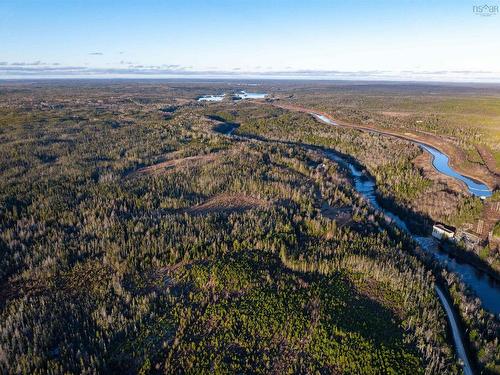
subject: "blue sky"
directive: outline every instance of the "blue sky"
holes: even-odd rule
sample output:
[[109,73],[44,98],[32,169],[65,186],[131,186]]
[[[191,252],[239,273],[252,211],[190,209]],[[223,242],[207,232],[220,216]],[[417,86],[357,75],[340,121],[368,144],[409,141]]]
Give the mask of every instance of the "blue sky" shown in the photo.
[[[42,1],[2,0],[0,4],[0,77],[149,76],[223,75],[228,76],[302,76],[311,77],[439,80],[500,80],[500,13],[486,17],[473,13],[473,6],[483,4],[472,1],[358,1],[310,0],[306,1],[260,0],[101,1],[87,0]],[[500,0],[486,3],[497,6]]]

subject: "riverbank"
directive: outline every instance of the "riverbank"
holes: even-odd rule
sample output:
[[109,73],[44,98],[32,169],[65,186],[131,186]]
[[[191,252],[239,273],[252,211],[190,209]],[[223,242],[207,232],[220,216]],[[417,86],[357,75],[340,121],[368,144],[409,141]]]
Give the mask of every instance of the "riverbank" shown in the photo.
[[462,150],[439,137],[428,133],[417,133],[406,129],[404,133],[392,130],[383,129],[373,126],[360,125],[332,119],[332,116],[326,112],[300,106],[273,101],[273,102],[254,101],[254,103],[271,105],[278,108],[306,113],[314,113],[323,116],[328,119],[337,126],[386,135],[402,139],[432,147],[449,156],[450,166],[464,176],[480,182],[486,185],[493,191],[500,187],[500,176],[493,173],[485,166],[475,165],[473,170],[470,168],[464,168],[464,164],[466,160],[465,154]]
[[500,284],[500,273],[494,269],[490,266],[475,253],[471,251],[465,250],[460,249],[457,245],[448,241],[442,241],[439,246],[440,250],[446,252],[459,260],[470,264],[479,270],[485,273],[493,279]]
[[[398,204],[393,198],[384,196],[378,192],[376,192],[376,197],[381,207],[390,211],[393,212],[400,217],[404,217],[407,226],[413,233],[424,236],[429,236],[432,231],[432,226],[434,222],[430,218]],[[474,252],[469,250],[462,249],[452,242],[446,241],[441,241],[439,244],[439,250],[445,252],[457,260],[471,265],[479,271],[484,273],[500,284],[500,273],[494,268]]]

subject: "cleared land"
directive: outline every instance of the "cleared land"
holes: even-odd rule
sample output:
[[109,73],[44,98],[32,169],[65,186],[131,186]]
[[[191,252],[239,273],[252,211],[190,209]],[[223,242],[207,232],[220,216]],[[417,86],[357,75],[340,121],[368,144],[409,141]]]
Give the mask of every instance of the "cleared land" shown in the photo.
[[200,215],[222,212],[240,212],[252,209],[265,209],[270,207],[270,203],[264,200],[257,198],[241,194],[222,194],[209,199],[203,203],[192,207],[186,210],[187,214]]
[[208,154],[192,156],[164,161],[147,167],[141,168],[134,172],[130,174],[130,177],[136,177],[142,175],[163,175],[174,172],[178,168],[187,168],[196,166],[200,166],[211,162],[215,160],[220,157],[224,153],[220,152]]

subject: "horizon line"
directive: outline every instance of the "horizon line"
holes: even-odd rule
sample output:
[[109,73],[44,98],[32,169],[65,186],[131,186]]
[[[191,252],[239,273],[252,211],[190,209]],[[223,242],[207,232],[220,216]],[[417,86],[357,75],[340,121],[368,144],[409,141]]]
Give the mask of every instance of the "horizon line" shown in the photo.
[[28,80],[51,79],[172,79],[249,79],[268,80],[272,79],[281,80],[325,80],[356,81],[362,80],[373,81],[432,82],[494,83],[500,83],[500,71],[468,70],[375,70],[355,70],[351,71],[315,69],[271,70],[266,71],[233,69],[229,70],[218,70],[214,69],[198,70],[177,65],[149,66],[130,66],[126,68],[111,68],[76,66],[63,66],[58,64],[30,63],[8,63],[2,62],[0,66],[0,80]]
[[221,81],[248,81],[250,82],[269,81],[320,82],[334,82],[366,84],[400,84],[429,85],[470,85],[491,86],[500,87],[500,80],[496,81],[456,80],[421,80],[399,79],[354,79],[332,78],[317,78],[299,77],[295,78],[283,77],[278,77],[274,78],[268,77],[205,77],[198,76],[168,77],[155,77],[151,76],[133,77],[115,77],[99,76],[93,77],[77,76],[65,77],[25,77],[17,78],[13,77],[5,78],[0,78],[0,85],[10,82],[28,82],[75,81],[154,81],[210,81],[206,83]]

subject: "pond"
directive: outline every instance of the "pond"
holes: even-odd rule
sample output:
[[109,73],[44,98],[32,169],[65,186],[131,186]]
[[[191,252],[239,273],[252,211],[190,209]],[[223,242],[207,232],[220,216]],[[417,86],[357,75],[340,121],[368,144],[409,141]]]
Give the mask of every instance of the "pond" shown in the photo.
[[222,95],[205,95],[201,97],[198,98],[197,101],[206,101],[215,102],[219,102],[223,100],[225,96],[225,94],[220,94]]
[[241,99],[263,99],[268,95],[265,93],[248,93],[245,91],[241,91],[241,92],[234,95],[235,96]]

